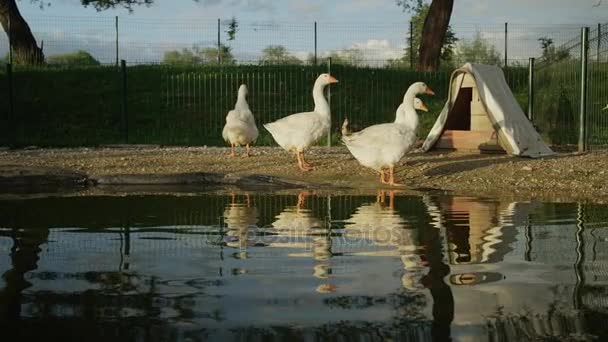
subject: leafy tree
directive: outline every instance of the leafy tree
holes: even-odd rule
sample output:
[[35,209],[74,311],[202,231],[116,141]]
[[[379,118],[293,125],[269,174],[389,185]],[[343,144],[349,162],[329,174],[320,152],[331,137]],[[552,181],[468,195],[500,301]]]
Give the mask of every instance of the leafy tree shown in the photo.
[[228,27],[226,31],[228,38],[229,41],[232,41],[236,39],[236,32],[237,34],[239,24],[238,23],[235,17],[231,17],[233,18],[228,22]]
[[198,54],[197,48],[190,49],[185,48],[180,51],[174,50],[165,52],[162,63],[164,64],[177,65],[197,65],[202,64],[201,59]]
[[232,50],[230,47],[220,43],[220,47],[219,52],[217,47],[203,48],[199,53],[202,59],[202,64],[218,64],[218,54],[219,56],[219,64],[226,65],[232,65],[236,64],[236,60],[232,54]]
[[[417,71],[433,71],[437,70],[439,66],[443,48],[448,30],[454,2],[454,0],[432,0],[429,7],[428,13],[425,18],[421,34],[420,45],[418,51]],[[422,6],[426,2],[423,0],[395,0],[398,6],[402,7],[406,11],[414,11]]]
[[302,64],[302,61],[296,57],[290,54],[284,46],[280,45],[271,45],[263,49],[260,64],[265,65],[298,65]]
[[[431,6],[420,1],[416,8],[412,8],[413,14],[411,19],[413,31],[412,34],[407,36],[407,45],[404,56],[401,59],[389,60],[389,65],[392,66],[405,67],[410,66],[412,60],[416,62],[419,58],[419,48],[421,44],[424,22]],[[442,61],[450,65],[451,65],[453,61],[455,44],[458,40],[451,26],[448,26],[442,47],[440,57]],[[410,56],[410,46],[413,46],[413,56]]]
[[[0,23],[12,43],[13,55],[13,62],[17,64],[39,64],[44,63],[45,58],[42,50],[38,45],[27,22],[22,16],[18,8],[16,0],[0,0]],[[99,11],[118,7],[122,7],[132,11],[134,6],[141,5],[151,5],[154,0],[80,0],[81,4],[86,7],[90,6]],[[28,0],[33,3],[38,3],[41,8],[50,5],[50,0]],[[10,34],[9,31],[9,22],[10,24]]]
[[100,65],[100,62],[96,59],[89,53],[86,51],[80,50],[75,52],[63,54],[60,54],[48,57],[48,63],[51,64],[70,66],[95,66]]
[[500,65],[502,61],[501,56],[494,46],[482,37],[480,32],[477,32],[473,40],[469,41],[463,41],[456,53],[456,58],[461,62],[467,62]]
[[163,64],[180,65],[218,65],[218,53],[220,57],[220,63],[223,65],[232,65],[237,62],[231,52],[231,48],[222,44],[220,45],[219,54],[217,47],[200,48],[196,46],[190,49],[185,48],[180,51],[168,51],[164,53]]
[[553,39],[545,36],[538,39],[541,45],[542,53],[542,57],[545,61],[552,62],[557,62],[566,59],[570,58],[570,54],[568,50],[563,48],[556,48],[554,45]]
[[[318,62],[322,64],[326,62],[329,57],[331,58],[333,64],[345,65],[356,66],[360,66],[364,64],[364,58],[363,53],[360,49],[354,48],[348,49],[330,52],[328,55],[318,58]],[[307,64],[314,64],[314,55],[309,54],[307,58]]]

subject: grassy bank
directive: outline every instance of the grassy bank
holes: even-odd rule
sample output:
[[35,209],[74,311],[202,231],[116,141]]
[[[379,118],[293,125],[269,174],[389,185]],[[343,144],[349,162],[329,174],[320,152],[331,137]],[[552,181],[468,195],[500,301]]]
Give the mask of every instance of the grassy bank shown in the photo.
[[[318,74],[327,70],[325,66],[270,66],[186,67],[155,65],[127,67],[127,90],[124,94],[121,70],[113,66],[73,68],[46,67],[42,68],[15,67],[13,82],[15,122],[10,124],[3,115],[1,144],[9,144],[10,130],[15,132],[14,142],[18,145],[61,146],[93,145],[124,143],[178,145],[222,145],[221,132],[226,112],[234,106],[238,87],[242,82],[250,87],[250,104],[259,126],[292,113],[311,110],[313,106],[311,94],[313,82]],[[354,131],[375,123],[391,121],[407,87],[415,81],[426,81],[438,95],[422,97],[430,109],[430,113],[421,115],[421,136],[430,129],[447,96],[449,72],[419,73],[407,70],[333,65],[332,72],[341,82],[331,88],[331,101],[333,117],[333,140],[337,140],[340,124],[348,116]],[[507,79],[522,106],[527,100],[527,70],[514,68],[507,71]],[[258,145],[271,145],[273,140],[262,128]],[[0,94],[7,94],[7,75],[3,71],[0,75]],[[0,107],[4,113],[8,113],[8,97],[4,95],[0,97]],[[123,115],[124,106],[127,114]]]

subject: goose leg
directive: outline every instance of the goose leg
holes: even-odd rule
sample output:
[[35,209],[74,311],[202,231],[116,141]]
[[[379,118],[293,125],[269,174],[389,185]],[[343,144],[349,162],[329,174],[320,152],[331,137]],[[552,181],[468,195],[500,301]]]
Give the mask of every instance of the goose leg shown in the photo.
[[389,195],[388,193],[389,199],[389,207],[392,211],[394,208],[394,198],[395,192],[393,191],[389,191]]
[[378,203],[384,205],[385,201],[385,194],[383,190],[380,190],[379,189],[377,199],[378,197]]
[[298,165],[301,170],[304,171],[310,171],[314,169],[309,165],[306,165],[304,161],[303,154],[303,152],[297,152]]
[[250,145],[248,144],[246,144],[246,155],[245,153],[244,157],[248,157],[247,158],[251,156],[250,149]]
[[234,157],[236,156],[235,151],[235,144],[233,143],[231,143],[231,150],[230,157]]
[[404,186],[404,184],[395,183],[394,170],[394,166],[390,166],[389,169],[389,184],[392,186]]
[[304,157],[304,151],[302,151],[301,154],[301,156],[304,166],[309,168],[313,169],[313,166],[314,164],[307,162]]
[[305,206],[306,197],[311,194],[307,193],[309,192],[300,192],[298,195],[298,199],[296,207],[299,209],[303,209]]
[[380,181],[383,185],[384,184],[388,185],[389,183],[386,179],[385,169],[384,171],[383,167],[380,171]]

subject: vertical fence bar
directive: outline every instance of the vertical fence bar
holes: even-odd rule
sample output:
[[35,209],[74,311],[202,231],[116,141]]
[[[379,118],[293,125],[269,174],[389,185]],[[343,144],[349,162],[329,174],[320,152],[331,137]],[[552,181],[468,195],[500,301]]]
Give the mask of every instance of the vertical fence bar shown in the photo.
[[128,144],[129,138],[129,131],[128,112],[127,99],[128,101],[127,88],[127,74],[126,61],[121,59],[121,70],[122,92],[122,107],[121,105],[122,112],[123,128],[124,140],[126,144]]
[[535,58],[529,58],[528,89],[528,118],[532,123],[534,119],[534,70]]
[[[328,92],[328,103],[330,110],[330,129],[328,130],[327,141],[327,148],[331,147],[331,126],[332,128],[331,121],[331,86],[327,86]],[[331,75],[332,58],[328,56],[328,74]]]
[[318,34],[317,27],[317,23],[315,20],[314,25],[314,63],[315,67],[317,65],[318,51]]
[[8,60],[8,64],[13,64],[13,57],[12,38],[12,34],[11,19],[9,14],[8,19],[7,27],[8,29],[8,41],[9,47]]
[[504,67],[507,68],[508,66],[508,24],[509,23],[505,22],[504,31]]
[[217,43],[218,55],[217,57],[218,65],[221,64],[221,36],[220,38],[221,24],[219,17],[217,20]]
[[409,47],[410,67],[412,69],[414,69],[414,46],[413,48],[414,43],[413,39],[414,35],[413,30],[414,32],[414,25],[413,21],[410,21],[410,22]]
[[588,53],[588,43],[589,27],[583,27],[581,30],[581,85],[580,102],[579,125],[579,130],[578,151],[581,152],[587,151],[587,129],[586,125],[587,117],[587,87],[588,75],[587,71]]
[[115,64],[117,68],[119,65],[119,21],[118,16],[115,16],[115,55],[116,53],[115,60]]
[[14,107],[13,84],[13,74],[12,63],[7,63],[6,67],[8,86],[7,91],[8,89],[8,104],[9,108],[8,113],[8,122],[9,128],[8,126],[9,134],[9,143],[16,144],[16,133],[17,127],[14,112]]
[[597,52],[596,59],[598,63],[602,60],[600,58],[601,52],[601,38],[602,34],[601,31],[601,23],[598,23],[597,28]]

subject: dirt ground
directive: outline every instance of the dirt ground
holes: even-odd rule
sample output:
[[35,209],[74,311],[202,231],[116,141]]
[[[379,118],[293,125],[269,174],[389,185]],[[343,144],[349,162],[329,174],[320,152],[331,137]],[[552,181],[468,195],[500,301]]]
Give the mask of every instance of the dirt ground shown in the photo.
[[[325,148],[316,146],[307,153],[307,160],[315,164],[316,170],[302,173],[297,167],[294,156],[278,148],[253,148],[253,156],[249,158],[229,158],[229,149],[213,147],[156,147],[137,146],[97,148],[0,150],[0,176],[3,169],[48,168],[57,168],[84,173],[93,177],[121,174],[151,175],[198,172],[212,172],[231,176],[260,175],[274,176],[316,184],[320,188],[334,186],[351,188],[365,192],[372,192],[385,187],[381,185],[375,172],[359,165],[344,147]],[[608,151],[583,154],[563,153],[550,158],[536,159],[518,158],[505,155],[484,155],[455,152],[412,153],[406,156],[398,168],[398,181],[407,185],[401,189],[409,190],[440,189],[463,195],[550,199],[561,200],[588,200],[602,202],[608,201]]]

